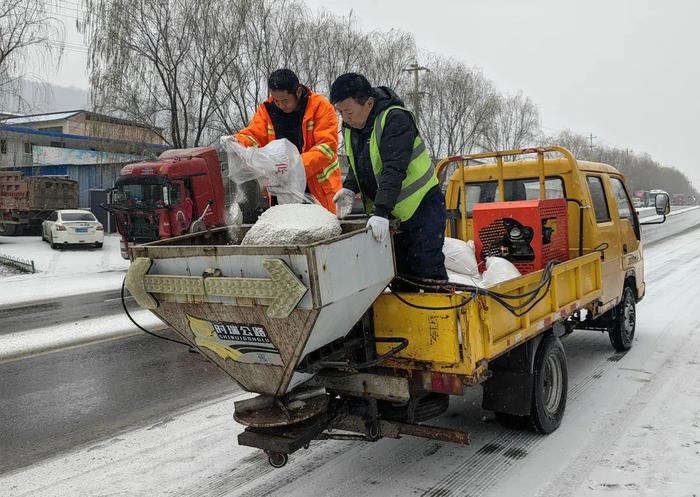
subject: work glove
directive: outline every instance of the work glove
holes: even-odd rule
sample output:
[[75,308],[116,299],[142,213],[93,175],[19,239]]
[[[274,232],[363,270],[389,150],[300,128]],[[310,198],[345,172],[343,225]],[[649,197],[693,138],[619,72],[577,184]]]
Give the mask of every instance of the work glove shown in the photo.
[[355,197],[355,193],[351,190],[346,188],[342,188],[333,196],[333,201],[336,205],[336,215],[338,219],[343,219],[351,213]]
[[383,242],[388,237],[389,231],[389,220],[383,217],[374,215],[370,217],[367,223],[367,227],[371,228],[375,240],[379,242]]

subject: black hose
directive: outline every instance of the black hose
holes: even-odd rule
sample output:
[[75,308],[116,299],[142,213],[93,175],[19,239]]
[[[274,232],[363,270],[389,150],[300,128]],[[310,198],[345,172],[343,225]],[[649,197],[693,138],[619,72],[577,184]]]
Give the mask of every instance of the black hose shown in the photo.
[[411,303],[403,298],[397,293],[392,292],[392,294],[404,304],[414,308],[425,310],[451,310],[460,308],[465,306],[473,299],[471,297],[460,303],[455,305],[438,307],[423,306],[416,304]]
[[161,336],[144,328],[135,321],[128,310],[125,301],[125,277],[122,282],[121,289],[121,301],[123,309],[129,319],[137,328],[146,333],[152,336],[160,339],[190,347],[192,346],[185,342]]
[[[553,267],[558,261],[550,261],[546,266],[541,277],[540,282],[534,289],[518,294],[505,294],[474,286],[455,283],[448,283],[438,280],[422,280],[431,282],[428,284],[420,282],[401,276],[397,276],[397,279],[407,282],[419,288],[430,290],[447,291],[461,290],[472,293],[472,297],[466,301],[456,305],[439,308],[428,307],[410,303],[398,295],[394,293],[398,299],[407,305],[421,309],[432,310],[447,310],[457,308],[466,305],[473,299],[473,295],[482,295],[489,296],[504,307],[516,317],[520,317],[528,312],[544,299],[551,286],[552,274]],[[526,300],[517,305],[510,304],[507,300],[521,300],[526,297]]]

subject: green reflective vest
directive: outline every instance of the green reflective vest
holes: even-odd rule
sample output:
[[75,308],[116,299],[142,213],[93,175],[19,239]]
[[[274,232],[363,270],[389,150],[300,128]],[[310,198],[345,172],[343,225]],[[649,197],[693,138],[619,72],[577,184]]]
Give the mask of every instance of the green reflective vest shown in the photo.
[[[422,138],[417,134],[413,146],[413,152],[408,166],[406,178],[403,180],[396,204],[391,214],[402,221],[406,221],[412,217],[426,194],[429,190],[438,184],[434,168]],[[400,106],[391,106],[384,110],[375,120],[374,127],[370,137],[370,157],[373,171],[377,182],[382,172],[383,168],[380,152],[380,145],[384,127],[389,112],[395,109],[408,110]],[[351,130],[346,127],[344,131],[344,138],[345,148],[353,173],[357,176],[354,156],[351,139]],[[363,201],[366,215],[370,213],[373,206],[371,201],[363,192]],[[357,180],[358,187],[361,181]],[[413,120],[413,115],[409,113]]]

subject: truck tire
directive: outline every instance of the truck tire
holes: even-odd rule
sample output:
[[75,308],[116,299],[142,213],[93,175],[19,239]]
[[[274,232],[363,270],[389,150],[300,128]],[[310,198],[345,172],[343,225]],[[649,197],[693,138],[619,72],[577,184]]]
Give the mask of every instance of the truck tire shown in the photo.
[[534,377],[533,393],[531,411],[529,417],[529,422],[533,430],[542,434],[547,434],[554,431],[559,427],[565,411],[568,386],[568,373],[565,353],[561,342],[557,337],[549,335],[542,340],[536,352],[533,371]]
[[0,222],[0,236],[13,236],[16,234],[17,226],[16,224],[1,224]]
[[612,313],[611,326],[609,329],[609,336],[611,343],[616,350],[621,351],[627,351],[632,347],[633,343],[636,326],[636,303],[634,293],[631,287],[627,285],[624,288],[621,300]]

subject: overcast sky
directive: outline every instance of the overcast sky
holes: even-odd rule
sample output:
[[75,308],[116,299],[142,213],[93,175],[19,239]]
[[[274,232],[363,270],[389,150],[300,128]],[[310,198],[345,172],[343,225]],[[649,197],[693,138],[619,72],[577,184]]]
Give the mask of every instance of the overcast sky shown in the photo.
[[[361,26],[367,30],[397,28],[414,34],[419,47],[453,57],[471,66],[479,66],[501,91],[514,92],[521,90],[538,105],[544,131],[551,133],[566,129],[597,136],[594,142],[647,152],[664,164],[676,166],[690,176],[696,187],[700,187],[700,167],[693,149],[698,141],[700,114],[700,2],[688,0],[476,0],[415,2],[404,0],[305,0],[310,7],[347,15],[351,7]],[[85,55],[69,50],[55,83],[87,87],[87,77],[84,72]],[[69,42],[81,41],[67,21]]]

